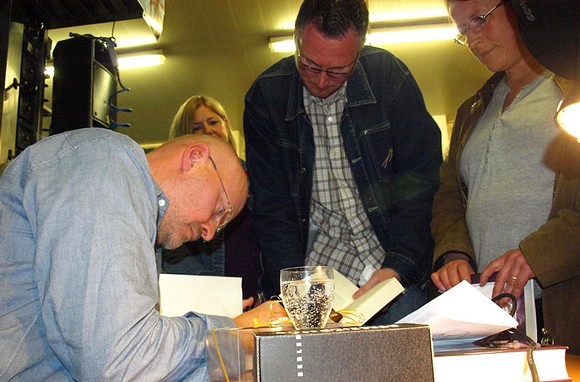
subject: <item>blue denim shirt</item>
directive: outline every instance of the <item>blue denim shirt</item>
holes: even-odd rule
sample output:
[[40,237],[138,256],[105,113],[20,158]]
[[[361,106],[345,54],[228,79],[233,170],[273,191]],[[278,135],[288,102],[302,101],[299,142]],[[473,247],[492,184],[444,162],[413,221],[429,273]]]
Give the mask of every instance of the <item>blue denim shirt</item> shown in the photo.
[[[374,47],[364,47],[354,71],[347,82],[347,101],[340,127],[346,153],[367,215],[386,254],[382,266],[396,269],[406,286],[424,280],[430,272],[432,253],[432,242],[430,228],[432,198],[439,184],[439,168],[442,161],[440,131],[426,109],[421,92],[407,67],[389,52]],[[262,252],[262,261],[265,272],[262,282],[267,292],[274,293],[279,290],[279,269],[304,264],[308,236],[309,212],[313,179],[314,149],[312,126],[304,108],[302,91],[303,85],[291,56],[275,64],[257,78],[245,97],[244,127],[247,161],[254,199],[253,220],[256,233]]]
[[156,308],[159,301],[158,284],[158,261],[154,246],[157,228],[168,202],[152,177],[143,150],[128,137],[100,128],[76,130],[47,138],[32,146],[18,156],[0,178],[0,380],[29,381],[117,381],[206,380],[205,342],[206,330],[219,326],[234,326],[230,319],[189,314],[183,317],[161,317]]

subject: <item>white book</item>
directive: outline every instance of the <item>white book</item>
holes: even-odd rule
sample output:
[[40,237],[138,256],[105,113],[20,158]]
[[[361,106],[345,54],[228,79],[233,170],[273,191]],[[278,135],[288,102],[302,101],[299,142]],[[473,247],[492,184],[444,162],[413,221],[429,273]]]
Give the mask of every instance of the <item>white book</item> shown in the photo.
[[[435,346],[434,362],[435,382],[486,382],[490,381],[499,382],[533,382],[532,374],[528,363],[526,350],[525,346],[515,349],[485,348],[467,344],[441,349]],[[534,350],[533,355],[534,363],[537,369],[539,381],[572,381],[568,373],[565,354],[568,347],[552,345],[541,345],[541,347]]]
[[160,294],[160,314],[167,316],[181,316],[190,311],[203,314],[224,316],[232,318],[242,314],[242,285],[241,278],[236,277],[168,274],[160,274],[159,280]]
[[[357,299],[353,299],[352,296],[359,288],[342,274],[335,269],[334,271],[335,289],[335,297],[333,305],[333,309],[338,312],[342,310],[355,312],[360,315],[361,320],[355,323],[357,325],[363,325],[397,296],[405,290],[396,278],[390,278],[379,283]],[[348,320],[342,319],[341,323],[347,325],[349,324]]]

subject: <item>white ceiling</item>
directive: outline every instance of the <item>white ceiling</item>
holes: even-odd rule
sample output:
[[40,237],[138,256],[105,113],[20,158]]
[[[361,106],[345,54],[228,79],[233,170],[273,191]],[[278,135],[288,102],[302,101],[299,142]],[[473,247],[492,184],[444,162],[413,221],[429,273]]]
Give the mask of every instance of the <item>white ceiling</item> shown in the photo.
[[[268,36],[284,34],[284,28],[292,25],[302,0],[167,0],[163,34],[150,48],[161,48],[168,58],[163,66],[121,71],[121,81],[132,91],[120,95],[116,105],[130,108],[134,111],[117,115],[118,122],[130,122],[132,127],[117,129],[145,145],[165,141],[172,118],[181,103],[194,94],[205,94],[214,97],[224,105],[234,130],[242,131],[243,97],[255,77],[272,64],[288,54],[270,52],[267,42]],[[434,115],[445,115],[448,121],[452,120],[461,101],[473,93],[490,74],[466,49],[449,41],[414,43],[383,46],[403,60],[410,68],[423,92],[428,110]],[[368,0],[372,22],[403,11],[415,12],[429,10],[444,11],[443,0]],[[53,45],[59,40],[67,38],[70,32],[107,37],[112,35],[113,23],[49,30]],[[115,23],[114,34],[118,41],[151,33],[143,20],[129,20]],[[51,99],[49,80],[46,98]]]

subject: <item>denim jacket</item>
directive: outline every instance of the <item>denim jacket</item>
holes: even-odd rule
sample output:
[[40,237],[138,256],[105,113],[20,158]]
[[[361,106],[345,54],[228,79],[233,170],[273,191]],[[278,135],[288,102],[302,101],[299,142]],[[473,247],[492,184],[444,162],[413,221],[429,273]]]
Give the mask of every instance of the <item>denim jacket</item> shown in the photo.
[[[365,211],[386,254],[382,267],[394,268],[401,276],[404,284],[413,284],[429,274],[432,243],[429,226],[431,217],[432,198],[439,184],[439,169],[441,162],[440,130],[426,109],[421,92],[407,67],[389,52],[374,47],[364,47],[346,88],[347,102],[340,126],[344,147]],[[279,291],[279,269],[304,264],[307,244],[315,151],[312,126],[303,104],[303,85],[296,68],[293,57],[288,57],[275,64],[256,79],[245,98],[244,126],[247,161],[254,200],[253,221],[262,253],[262,262],[265,272],[262,282],[267,292]]]

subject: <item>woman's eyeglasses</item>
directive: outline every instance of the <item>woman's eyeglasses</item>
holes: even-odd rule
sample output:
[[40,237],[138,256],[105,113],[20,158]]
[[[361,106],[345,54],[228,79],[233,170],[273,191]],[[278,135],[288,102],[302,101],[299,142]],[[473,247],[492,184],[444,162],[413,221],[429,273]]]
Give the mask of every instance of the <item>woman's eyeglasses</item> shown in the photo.
[[457,44],[468,46],[468,40],[467,33],[470,32],[474,33],[481,32],[485,27],[491,14],[498,8],[506,2],[503,0],[496,5],[483,15],[471,17],[469,21],[466,29],[458,34],[454,40]]

